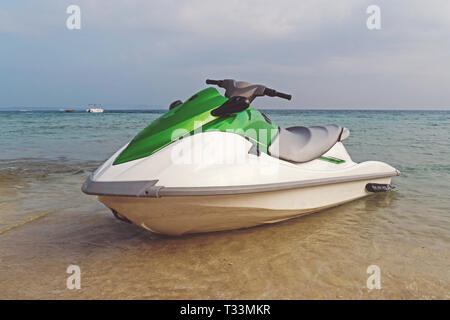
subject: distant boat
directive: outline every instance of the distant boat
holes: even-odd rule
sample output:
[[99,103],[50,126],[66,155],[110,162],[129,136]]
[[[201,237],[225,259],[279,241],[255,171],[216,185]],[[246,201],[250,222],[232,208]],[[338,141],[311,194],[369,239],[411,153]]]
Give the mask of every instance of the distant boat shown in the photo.
[[90,108],[86,109],[86,112],[91,113],[103,113],[104,111],[103,109],[99,108]]
[[69,113],[75,112],[75,110],[73,109],[66,109],[68,110],[64,110],[64,112]]
[[87,111],[85,112],[92,113],[103,113],[104,111],[105,110],[101,108],[101,105],[97,106],[96,104],[88,104],[89,108],[85,110]]

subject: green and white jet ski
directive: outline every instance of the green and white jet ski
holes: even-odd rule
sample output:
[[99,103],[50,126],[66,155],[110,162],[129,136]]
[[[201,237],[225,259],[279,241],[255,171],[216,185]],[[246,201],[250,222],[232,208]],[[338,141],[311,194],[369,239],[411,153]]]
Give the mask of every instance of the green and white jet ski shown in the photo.
[[169,111],[151,123],[91,174],[81,188],[84,193],[94,195],[120,219],[131,222],[156,233],[175,235],[242,228],[281,221],[334,206],[377,192],[391,190],[391,177],[399,175],[399,171],[385,163],[376,161],[353,163],[342,142],[349,136],[349,129],[336,125],[280,128],[262,113],[250,105],[256,97],[267,96],[291,100],[291,96],[263,86],[230,79],[222,80],[206,80],[207,84],[218,86],[226,90],[223,96],[212,86],[196,93],[184,102],[176,101],[171,104]]

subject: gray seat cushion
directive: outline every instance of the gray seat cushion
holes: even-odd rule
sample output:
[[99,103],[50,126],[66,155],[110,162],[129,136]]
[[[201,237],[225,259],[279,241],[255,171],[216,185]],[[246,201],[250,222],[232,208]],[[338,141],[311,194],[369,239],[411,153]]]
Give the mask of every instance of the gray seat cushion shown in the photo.
[[278,134],[269,147],[269,154],[284,160],[295,162],[308,162],[321,156],[334,146],[337,142],[346,138],[349,133],[348,129],[335,125],[328,125],[324,126],[319,126],[305,127],[299,126],[287,128],[286,129],[280,128]]

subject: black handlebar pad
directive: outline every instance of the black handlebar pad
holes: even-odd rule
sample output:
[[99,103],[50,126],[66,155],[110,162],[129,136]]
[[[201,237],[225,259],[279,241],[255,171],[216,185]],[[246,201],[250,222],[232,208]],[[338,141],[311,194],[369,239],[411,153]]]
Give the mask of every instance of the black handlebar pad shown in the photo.
[[246,109],[250,106],[250,102],[247,98],[239,96],[236,96],[231,98],[225,102],[220,106],[217,108],[211,111],[211,115],[216,116],[220,116],[229,114],[238,113],[245,110]]

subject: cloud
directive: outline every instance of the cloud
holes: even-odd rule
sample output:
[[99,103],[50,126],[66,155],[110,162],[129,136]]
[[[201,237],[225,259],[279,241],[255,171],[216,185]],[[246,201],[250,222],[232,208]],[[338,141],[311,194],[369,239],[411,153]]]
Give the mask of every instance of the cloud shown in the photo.
[[[0,80],[0,104],[81,104],[94,101],[122,104],[167,104],[175,96],[182,98],[201,88],[205,77],[233,77],[266,84],[295,94],[295,105],[318,106],[373,106],[374,100],[379,106],[420,104],[449,105],[450,93],[445,84],[449,83],[450,63],[447,57],[450,50],[450,2],[445,0],[417,1],[399,1],[317,0],[285,0],[275,1],[259,0],[237,1],[195,0],[110,1],[91,0],[43,1],[4,1],[0,6],[0,33],[2,37],[0,56],[0,72],[11,75]],[[82,14],[82,30],[69,32],[65,27],[66,9],[69,4],[79,4]],[[382,30],[370,32],[366,27],[366,9],[371,3],[381,7]],[[275,100],[263,100],[261,104],[269,107]],[[376,95],[377,99],[367,100],[368,95]]]

